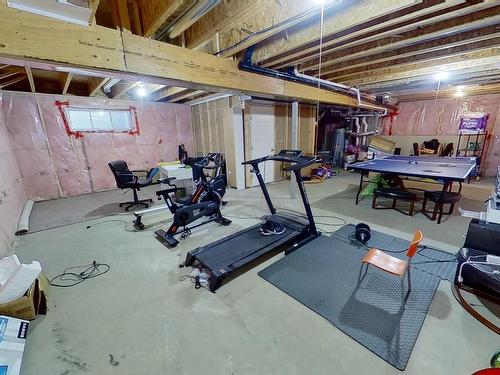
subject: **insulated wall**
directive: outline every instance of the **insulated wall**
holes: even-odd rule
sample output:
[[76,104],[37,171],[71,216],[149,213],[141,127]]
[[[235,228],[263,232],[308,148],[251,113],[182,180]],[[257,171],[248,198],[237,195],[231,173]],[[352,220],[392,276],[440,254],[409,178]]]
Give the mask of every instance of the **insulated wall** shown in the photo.
[[393,119],[392,124],[390,118],[384,118],[384,135],[405,136],[422,136],[427,139],[436,138],[446,141],[454,137],[454,145],[457,145],[460,119],[468,113],[473,112],[490,113],[487,130],[491,136],[488,148],[483,157],[482,167],[485,174],[492,176],[496,175],[496,168],[500,163],[500,94],[433,100],[426,100],[411,102],[403,102],[400,106],[400,114]]
[[5,256],[12,240],[16,229],[20,213],[25,202],[26,198],[21,176],[19,170],[9,138],[9,134],[5,125],[1,104],[4,98],[0,92],[0,187],[0,257]]
[[[117,187],[107,162],[122,159],[128,162],[130,169],[148,169],[154,167],[158,161],[174,161],[178,156],[177,146],[182,143],[186,145],[188,152],[192,153],[194,148],[191,121],[191,111],[189,106],[166,103],[138,102],[92,98],[31,94],[3,93],[3,109],[6,124],[23,180],[27,196],[32,199],[39,200],[73,196]],[[139,135],[130,135],[126,133],[84,133],[83,139],[68,135],[56,101],[68,101],[69,105],[87,108],[110,109],[135,107],[140,131]]]

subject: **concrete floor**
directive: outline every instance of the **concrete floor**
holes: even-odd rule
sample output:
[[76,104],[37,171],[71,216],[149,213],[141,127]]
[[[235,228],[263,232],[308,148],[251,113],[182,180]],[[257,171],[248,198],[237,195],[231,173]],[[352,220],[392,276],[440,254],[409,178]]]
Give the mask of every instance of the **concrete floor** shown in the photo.
[[[174,249],[167,249],[154,239],[152,231],[133,232],[130,214],[97,219],[18,237],[13,248],[22,261],[40,260],[49,278],[59,273],[66,267],[96,261],[110,264],[111,270],[106,274],[72,288],[52,288],[48,315],[37,318],[30,326],[21,375],[119,374],[333,374],[396,374],[401,373],[325,320],[259,277],[257,272],[278,258],[270,259],[226,285],[213,294],[203,289],[195,290],[191,281],[178,281],[188,270],[177,268],[189,250],[255,223],[267,209],[259,188],[249,190],[228,192],[225,213],[234,223],[227,227],[210,225],[193,232],[192,236]],[[488,365],[490,357],[498,348],[499,338],[466,313],[452,297],[449,283],[441,282],[407,367],[407,374],[469,374]],[[340,221],[327,216],[339,216],[350,222],[366,221],[375,229],[408,239],[415,228],[422,228],[427,239],[423,242],[455,252],[469,221],[455,215],[439,226],[419,214],[411,219],[392,210],[373,211],[367,201],[354,206],[352,187],[358,180],[357,175],[343,174],[323,184],[306,186],[321,229],[332,233]],[[270,185],[277,207],[300,209],[300,201],[289,199],[288,182]],[[162,216],[144,220],[154,230]],[[480,203],[466,202],[470,206],[481,207]],[[86,225],[101,223],[87,230]]]

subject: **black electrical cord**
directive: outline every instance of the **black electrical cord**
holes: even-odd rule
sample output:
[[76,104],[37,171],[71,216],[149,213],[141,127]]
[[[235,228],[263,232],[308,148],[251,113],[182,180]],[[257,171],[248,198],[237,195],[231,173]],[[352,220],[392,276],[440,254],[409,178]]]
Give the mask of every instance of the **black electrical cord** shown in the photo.
[[92,227],[111,222],[119,222],[125,224],[125,231],[130,232],[146,232],[155,230],[166,224],[162,223],[158,224],[146,229],[140,229],[142,230],[136,229],[130,229],[129,226],[130,222],[122,220],[115,219],[111,219],[109,220],[102,221],[89,225],[86,226],[86,230],[87,229],[93,228]]
[[[108,264],[102,263],[98,263],[94,260],[91,264],[75,266],[65,268],[62,273],[54,277],[50,281],[50,285],[57,287],[71,287],[79,284],[86,280],[100,276],[108,272],[111,268]],[[58,279],[59,283],[55,281]]]

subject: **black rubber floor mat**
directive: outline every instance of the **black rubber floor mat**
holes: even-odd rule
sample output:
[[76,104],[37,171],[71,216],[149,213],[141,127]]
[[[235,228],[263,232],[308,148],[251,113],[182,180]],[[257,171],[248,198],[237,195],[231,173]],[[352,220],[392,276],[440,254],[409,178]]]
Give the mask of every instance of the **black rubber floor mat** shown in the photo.
[[399,278],[371,267],[358,288],[357,285],[361,264],[365,251],[338,239],[321,236],[261,271],[259,275],[307,307],[324,317],[336,327],[401,371],[405,369],[439,283],[441,279],[412,268],[412,290],[404,309],[402,303],[402,294],[401,282]]
[[[416,268],[424,272],[437,276],[442,279],[453,283],[457,265],[456,254],[452,254],[439,249],[426,247],[425,246],[420,248],[412,260],[411,264]],[[410,242],[406,240],[379,232],[371,230],[371,237],[367,244],[369,248],[373,247],[383,250],[391,250],[390,255],[402,259],[406,259],[406,251]],[[350,236],[353,236],[355,229],[355,225],[349,224],[342,227],[330,236],[333,238],[337,238],[351,243]]]

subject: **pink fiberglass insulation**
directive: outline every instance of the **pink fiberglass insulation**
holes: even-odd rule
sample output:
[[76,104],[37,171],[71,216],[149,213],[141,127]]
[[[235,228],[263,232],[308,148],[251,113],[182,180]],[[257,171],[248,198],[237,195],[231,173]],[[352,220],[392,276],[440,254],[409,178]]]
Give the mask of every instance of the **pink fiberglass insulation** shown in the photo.
[[[28,196],[33,199],[39,200],[78,195],[117,187],[107,164],[110,161],[124,159],[131,169],[150,170],[160,161],[171,161],[177,158],[177,145],[181,143],[185,144],[189,153],[193,153],[193,140],[190,110],[189,106],[167,103],[138,102],[107,99],[49,95],[17,94],[4,94],[4,106],[7,127],[11,133],[13,146],[17,147],[15,152],[19,162]],[[61,115],[55,101],[68,101],[70,106],[105,109],[127,109],[131,106],[135,107],[141,134],[133,135],[126,133],[84,133],[83,139],[68,135]]]
[[433,100],[426,100],[411,102],[403,102],[400,106],[400,114],[394,117],[392,124],[389,117],[385,118],[383,123],[384,127],[383,134],[387,135],[410,136],[414,135],[421,136],[426,136],[430,139],[434,137],[456,135],[458,140],[458,130],[461,117],[473,112],[479,112],[491,114],[487,126],[487,130],[492,136],[488,147],[483,158],[482,167],[485,175],[492,176],[496,175],[497,165],[500,165],[500,140],[498,136],[500,132],[500,94],[478,96]]
[[2,109],[2,95],[0,92],[0,188],[0,257],[5,256],[12,241],[21,211],[26,199],[25,191],[23,186],[22,179],[14,153],[7,129],[5,125],[4,116]]

